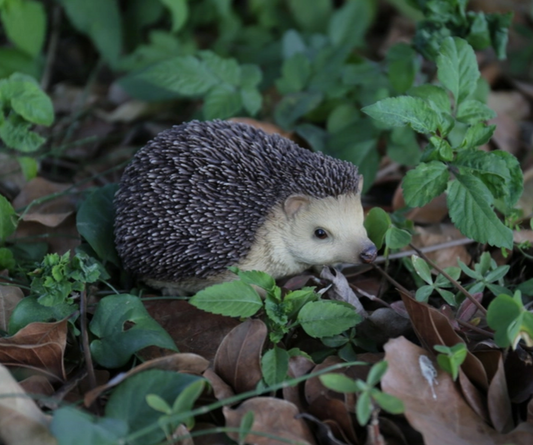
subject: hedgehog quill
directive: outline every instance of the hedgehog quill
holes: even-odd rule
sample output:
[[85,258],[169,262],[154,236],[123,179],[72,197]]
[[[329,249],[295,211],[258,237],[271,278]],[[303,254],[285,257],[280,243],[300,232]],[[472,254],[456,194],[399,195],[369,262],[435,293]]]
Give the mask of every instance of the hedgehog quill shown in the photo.
[[115,232],[117,249],[126,269],[151,286],[160,289],[166,294],[193,294],[210,285],[234,279],[235,275],[226,269],[230,266],[236,266],[243,270],[261,270],[277,278],[297,274],[313,266],[368,262],[375,260],[376,248],[368,238],[363,223],[364,216],[361,201],[362,178],[353,164],[310,151],[279,135],[270,135],[249,125],[224,121],[199,122],[193,121],[174,127],[159,134],[136,154],[124,173],[115,200],[116,213]]

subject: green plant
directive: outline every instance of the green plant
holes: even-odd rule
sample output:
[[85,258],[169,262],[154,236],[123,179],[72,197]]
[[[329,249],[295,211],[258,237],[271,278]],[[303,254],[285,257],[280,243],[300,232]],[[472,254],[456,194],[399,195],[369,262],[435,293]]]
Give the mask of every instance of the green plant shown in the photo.
[[466,358],[467,354],[467,349],[465,343],[457,343],[456,345],[449,347],[442,345],[435,345],[434,348],[437,352],[440,352],[437,357],[437,362],[440,368],[452,375],[454,382],[457,378],[460,366]]
[[[417,289],[415,297],[418,301],[426,302],[431,294],[436,290],[444,300],[449,304],[453,306],[457,305],[455,294],[446,289],[454,286],[444,275],[440,274],[437,277],[434,281],[429,266],[425,260],[414,255],[411,258],[412,263],[416,272],[427,284],[422,286]],[[461,269],[457,267],[448,267],[444,269],[456,282],[459,278],[461,273]]]
[[372,414],[377,417],[377,413],[378,407],[392,414],[401,414],[404,410],[403,402],[394,396],[384,393],[375,387],[383,377],[387,370],[387,362],[383,361],[372,366],[368,375],[366,382],[360,379],[354,380],[342,374],[325,374],[319,377],[323,385],[332,390],[343,393],[354,393],[358,394],[355,410],[358,422],[363,426],[367,424]]
[[470,293],[482,292],[486,287],[495,295],[504,294],[511,295],[511,291],[504,287],[503,277],[506,275],[510,268],[509,265],[498,266],[495,261],[491,258],[490,253],[484,252],[481,256],[478,263],[475,264],[473,269],[468,268],[463,262],[459,260],[459,265],[461,269],[466,275],[475,280],[475,282],[466,286]]

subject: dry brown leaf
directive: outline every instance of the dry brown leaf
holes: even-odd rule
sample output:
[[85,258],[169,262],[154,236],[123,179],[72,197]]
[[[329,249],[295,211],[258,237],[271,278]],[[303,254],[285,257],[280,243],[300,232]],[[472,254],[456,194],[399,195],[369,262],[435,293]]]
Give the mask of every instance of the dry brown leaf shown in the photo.
[[217,350],[222,340],[235,326],[239,325],[239,320],[215,314],[208,313],[197,308],[182,300],[151,300],[144,303],[145,307],[149,313],[169,334],[173,339],[181,352],[193,352],[210,361],[214,359]]
[[514,426],[511,403],[508,392],[505,373],[502,356],[500,355],[498,362],[498,368],[489,386],[487,401],[490,417],[495,430],[501,433],[507,433],[511,431]]
[[84,400],[85,406],[90,406],[102,392],[114,387],[121,383],[126,379],[141,372],[152,369],[156,369],[187,373],[197,375],[202,375],[209,365],[209,362],[204,358],[196,354],[188,353],[176,353],[145,362],[127,372],[116,377],[111,381],[103,385],[97,387],[85,394]]
[[[288,376],[291,378],[296,378],[308,374],[312,370],[315,365],[312,361],[302,356],[292,356],[289,360],[289,365]],[[283,388],[283,398],[292,403],[302,412],[305,410],[305,402],[302,397],[300,384],[295,386],[290,386]]]
[[204,371],[203,375],[210,383],[214,393],[216,400],[222,400],[234,396],[235,394],[232,388],[226,383],[216,374],[212,368],[209,368]]
[[419,357],[428,353],[416,345],[401,337],[390,341],[385,345],[386,359],[389,365],[388,370],[381,382],[384,391],[401,399],[405,406],[405,415],[411,425],[422,434],[426,445],[502,445],[506,444],[525,445],[531,444],[533,439],[533,424],[522,423],[511,433],[504,435],[500,434],[486,424],[468,405],[463,398],[461,393],[448,374],[443,371],[438,371],[436,378],[439,383],[433,386],[437,399],[433,399],[431,388],[422,375],[419,364]]
[[53,445],[58,443],[49,431],[48,426],[49,420],[36,405],[34,401],[30,398],[10,374],[6,367],[0,365],[0,442],[4,445]]
[[41,375],[33,375],[19,382],[20,385],[25,392],[30,395],[37,395],[52,396],[55,392],[55,391],[49,380],[45,377]]
[[[28,212],[23,216],[23,221],[32,222],[36,222],[47,227],[57,227],[70,215],[76,210],[76,203],[71,195],[61,195],[54,199],[32,206]],[[35,200],[57,193],[64,192],[70,185],[55,183],[41,177],[37,177],[26,184],[13,202],[13,207],[17,209],[27,206]]]
[[249,319],[234,328],[224,339],[219,347],[214,360],[214,368],[216,373],[228,384],[232,387],[237,394],[254,389],[262,377],[260,362],[264,343],[267,337],[267,327],[261,320]]
[[19,366],[33,368],[56,377],[61,380],[65,380],[65,373],[63,361],[63,356],[66,344],[67,328],[67,319],[53,323],[46,323],[36,322],[28,325],[19,331],[13,337],[0,338],[0,362],[9,366]]
[[[245,442],[260,445],[271,445],[285,443],[275,439],[276,437],[297,442],[301,444],[315,444],[314,439],[306,423],[301,419],[295,418],[299,413],[295,405],[289,402],[280,399],[268,397],[256,397],[245,401],[238,408],[234,409],[227,407],[223,407],[223,413],[226,418],[226,427],[239,428],[243,416],[248,412],[254,413],[254,421],[252,427],[252,432],[261,432],[269,435],[269,437],[249,434],[245,437]],[[233,440],[238,440],[238,433],[227,433]]]
[[332,425],[332,421],[338,428],[338,432],[334,426],[333,428],[334,434],[338,439],[347,437],[349,442],[356,444],[360,443],[357,436],[353,423],[352,416],[345,402],[341,400],[329,398],[323,395],[318,397],[317,397],[309,407],[309,412],[317,418],[322,421]]
[[[314,400],[322,396],[333,398],[342,398],[342,396],[337,393],[326,388],[320,381],[318,377],[314,377],[305,381],[305,387],[304,392],[307,403],[312,404]],[[337,356],[328,356],[322,363],[317,365],[313,368],[312,372],[318,372],[327,367],[341,363],[343,361]],[[344,370],[336,370],[335,373],[342,373]]]
[[21,301],[24,296],[20,288],[15,286],[0,286],[0,329],[7,332],[9,320],[12,313],[17,304]]

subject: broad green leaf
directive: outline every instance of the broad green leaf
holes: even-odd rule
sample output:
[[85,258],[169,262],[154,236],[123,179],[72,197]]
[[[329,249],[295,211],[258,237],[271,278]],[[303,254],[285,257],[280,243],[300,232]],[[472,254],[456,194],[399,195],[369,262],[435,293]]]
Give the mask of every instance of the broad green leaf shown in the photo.
[[[6,269],[12,271],[16,267],[17,263],[15,260],[13,253],[9,248],[4,247],[0,247],[0,270],[4,270]],[[1,297],[0,295],[0,299],[1,301]]]
[[469,127],[466,132],[461,147],[467,149],[476,148],[489,142],[496,128],[496,125],[487,125],[482,122],[478,122]]
[[397,92],[401,94],[406,92],[413,84],[418,68],[417,54],[411,46],[405,43],[399,43],[390,47],[387,53],[386,58],[388,65],[388,75],[390,83]]
[[107,417],[95,417],[80,409],[67,406],[58,409],[54,411],[52,420],[50,426],[50,430],[57,440],[58,445],[70,445],[74,444],[81,445],[116,445],[126,436],[129,431],[127,423],[123,420]]
[[339,8],[334,11],[329,22],[328,31],[328,36],[334,46],[339,46],[343,44],[347,44],[352,47],[361,44],[366,31],[372,22],[373,17],[375,10],[375,6],[374,2],[367,0],[348,0]]
[[0,124],[0,137],[7,146],[23,153],[28,153],[35,152],[45,141],[45,139],[34,132],[29,130],[30,124],[24,121],[15,114],[12,114]]
[[491,42],[490,32],[489,29],[485,14],[481,12],[468,11],[468,16],[471,22],[469,32],[466,38],[468,42],[474,49],[479,50],[483,49],[489,46]]
[[276,85],[280,93],[284,95],[292,93],[296,93],[302,91],[306,86],[311,74],[311,65],[307,56],[301,53],[296,53],[291,58],[284,60],[281,71],[283,76],[276,81]]
[[10,41],[16,46],[34,58],[41,52],[44,43],[46,30],[46,15],[44,5],[40,2],[32,0],[25,0],[23,1],[8,1],[1,9],[1,17],[5,32]]
[[14,111],[24,118],[27,122],[48,126],[52,124],[54,120],[54,111],[51,99],[40,88],[30,76],[21,75],[20,73],[14,73],[7,81],[0,84],[0,97],[9,100]]
[[502,199],[509,208],[513,207],[523,193],[523,183],[524,185],[522,169],[517,158],[508,152],[498,150],[490,152],[492,155],[501,158],[505,163],[510,175],[510,179],[506,184],[506,186],[499,198]]
[[410,96],[417,97],[427,101],[435,105],[435,110],[446,113],[451,113],[451,107],[450,100],[446,91],[442,87],[434,85],[428,84],[424,84],[419,86],[414,87],[408,90],[407,93]]
[[16,230],[17,226],[17,216],[13,207],[11,204],[4,196],[0,195],[0,242],[2,242]]
[[274,348],[267,351],[263,356],[261,360],[261,366],[263,378],[267,385],[274,385],[282,382],[286,379],[289,365],[289,355],[286,350],[274,345]]
[[457,228],[466,236],[482,243],[489,243],[490,245],[512,249],[513,243],[512,231],[499,220],[491,206],[493,199],[492,194],[484,183],[478,178],[474,176],[461,173],[456,173],[456,179],[449,182],[447,193],[447,200],[450,217]]
[[327,24],[332,11],[332,0],[314,0],[312,7],[309,7],[309,0],[290,0],[287,2],[294,19],[303,30],[309,32],[319,32],[323,33],[325,30],[325,25]]
[[457,108],[475,89],[477,81],[480,75],[475,54],[471,46],[464,40],[457,37],[447,37],[442,42],[437,60],[438,76],[439,80],[454,96]]
[[170,11],[172,16],[172,32],[175,33],[179,31],[183,26],[186,22],[189,14],[188,0],[160,0]]
[[308,302],[300,311],[298,315],[298,320],[306,333],[312,337],[318,338],[336,335],[341,333],[354,326],[361,321],[361,317],[357,314],[353,308],[329,301]]
[[350,103],[343,103],[338,106],[329,114],[326,125],[326,128],[329,133],[335,133],[346,128],[356,122],[360,117],[360,113],[357,107]]
[[319,376],[319,379],[323,385],[332,390],[341,393],[354,393],[358,390],[354,380],[343,374],[335,373],[330,373]]
[[257,86],[261,81],[263,76],[261,70],[258,65],[252,64],[244,64],[240,66],[240,75],[241,73],[240,85],[244,88],[252,88]]
[[481,121],[486,121],[492,119],[496,117],[496,113],[486,105],[476,100],[470,99],[471,100],[466,100],[459,104],[456,117],[459,121],[471,124],[475,124]]
[[407,96],[399,96],[401,97],[389,98],[380,101],[374,104],[363,108],[362,110],[373,118],[392,127],[399,127],[409,125],[416,131],[423,134],[430,133],[434,133],[437,128],[438,118],[437,112],[433,110],[427,102],[419,98]]
[[306,45],[301,35],[295,29],[290,29],[284,33],[282,40],[282,52],[284,60],[288,59],[292,57],[298,53],[305,53],[307,49]]
[[518,321],[523,306],[510,296],[506,295],[498,295],[489,305],[487,312],[487,323],[495,332],[495,341],[498,346],[503,347],[510,346],[514,339],[509,334],[509,328]]
[[394,250],[396,249],[400,249],[404,247],[411,242],[412,238],[411,234],[405,230],[393,226],[389,228],[389,229],[386,233],[385,240],[386,244],[389,248]]
[[294,130],[301,137],[309,144],[314,151],[324,152],[326,149],[326,144],[329,137],[328,132],[322,128],[312,124],[307,123],[303,123],[296,126]]
[[[100,300],[90,325],[90,330],[98,338],[91,342],[90,347],[94,359],[101,365],[107,368],[116,368],[125,365],[133,354],[143,348],[153,345],[172,350],[177,351],[174,341],[169,335],[148,313],[139,298],[133,295],[123,294],[107,296]],[[125,322],[129,322],[133,325],[125,331]]]
[[433,281],[430,268],[425,260],[415,255],[411,255],[411,260],[416,272],[427,284],[432,285]]
[[[105,408],[105,417],[116,419],[127,423],[130,433],[141,430],[151,425],[155,425],[162,414],[150,407],[146,401],[146,396],[150,394],[158,395],[171,407],[178,396],[191,385],[203,378],[200,377],[166,370],[152,369],[131,376],[121,383],[111,394]],[[148,433],[129,443],[133,445],[157,444],[165,440],[165,432],[160,428],[155,428]]]
[[113,203],[114,196],[118,188],[118,184],[108,184],[89,195],[81,205],[76,217],[76,226],[78,231],[85,239],[101,260],[105,262],[109,261],[115,265],[120,267],[120,261],[114,245],[114,229],[115,209]]
[[16,72],[24,73],[30,75],[35,78],[40,78],[43,67],[43,60],[40,58],[33,58],[21,50],[13,47],[0,48],[0,78],[6,78]]
[[375,207],[370,210],[365,219],[364,224],[367,234],[370,239],[376,246],[378,250],[382,247],[385,237],[387,231],[391,225],[390,215],[381,208],[379,207]]
[[414,169],[409,171],[402,182],[402,187],[405,201],[408,206],[413,207],[421,207],[425,205],[445,191],[449,175],[447,165],[439,161],[432,161],[428,163],[421,163]]
[[198,308],[208,312],[233,317],[249,317],[253,315],[262,308],[263,304],[262,300],[256,291],[249,285],[240,281],[235,281],[218,284],[207,288],[199,292],[189,300],[189,303]]
[[286,315],[290,318],[295,317],[301,308],[308,302],[317,300],[318,296],[315,291],[313,287],[306,287],[299,290],[290,292],[285,295],[283,300],[285,303],[290,305],[290,312]]
[[234,273],[238,275],[242,282],[248,284],[255,285],[259,287],[268,291],[272,291],[276,285],[275,281],[271,276],[264,272],[255,270],[249,271],[244,271],[239,269],[235,267],[230,267],[229,270]]
[[69,22],[79,31],[88,36],[106,61],[113,67],[119,59],[122,49],[122,24],[121,17],[117,0],[93,0],[89,1],[81,0],[59,0],[63,7],[69,19]]
[[240,91],[242,106],[251,116],[255,116],[259,111],[261,109],[263,97],[259,91],[255,88],[242,88]]
[[17,157],[17,159],[25,178],[27,182],[33,179],[37,176],[38,168],[38,164],[35,158],[28,157],[24,156]]
[[219,82],[234,86],[239,86],[241,81],[241,68],[235,59],[231,58],[223,58],[219,56],[211,51],[199,51],[199,56],[204,65],[209,70],[216,76]]
[[298,119],[316,108],[323,101],[323,95],[319,92],[301,92],[284,96],[282,100],[278,104],[274,112],[276,123],[286,130],[290,129]]
[[227,84],[221,84],[211,89],[205,98],[203,112],[204,110],[204,115],[207,120],[220,119],[225,119],[236,115],[242,108],[241,96],[235,87]]

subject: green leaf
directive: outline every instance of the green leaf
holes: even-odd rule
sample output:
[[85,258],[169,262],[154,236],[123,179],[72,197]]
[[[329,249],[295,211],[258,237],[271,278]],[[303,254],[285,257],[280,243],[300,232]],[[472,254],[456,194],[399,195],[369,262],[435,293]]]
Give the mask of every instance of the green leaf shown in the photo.
[[122,25],[120,13],[117,0],[93,0],[89,1],[81,0],[58,0],[62,5],[69,19],[69,22],[80,32],[88,36],[105,60],[113,67],[119,59],[122,49]]
[[367,234],[370,239],[376,246],[378,250],[382,247],[385,237],[387,231],[391,225],[391,220],[389,214],[379,207],[373,207],[367,215],[365,219],[364,224]]
[[508,40],[508,30],[511,25],[513,16],[513,12],[508,12],[504,14],[487,14],[486,18],[489,24],[489,28],[491,33],[491,37],[492,45],[499,59],[504,60],[506,57],[506,51]]
[[432,285],[433,281],[430,268],[425,260],[415,255],[411,255],[411,260],[416,272],[427,284]]
[[46,30],[46,15],[44,6],[41,2],[30,0],[22,1],[8,1],[1,9],[1,17],[5,32],[10,41],[16,46],[34,58],[41,52],[44,43]]
[[17,264],[14,257],[13,252],[8,248],[4,247],[0,247],[0,270],[4,270],[6,269],[10,271],[14,271],[13,270]]
[[387,145],[387,154],[392,160],[401,164],[402,165],[413,166],[418,164],[422,153],[416,138],[416,134],[410,127],[407,126],[403,127],[399,127],[393,128],[389,135],[389,139]]
[[217,83],[221,82],[233,86],[239,86],[241,81],[241,68],[235,59],[231,58],[223,58],[219,56],[211,51],[199,51],[199,56],[206,68],[212,72],[217,77],[218,81]]
[[36,133],[29,130],[30,124],[24,121],[19,116],[12,114],[0,124],[0,139],[9,147],[24,153],[28,153],[35,152],[45,141],[45,139]]
[[241,75],[240,84],[243,88],[252,88],[257,86],[261,81],[263,76],[261,70],[258,65],[250,64],[244,64],[240,66],[240,71]]
[[7,82],[1,84],[0,91],[0,96],[10,100],[11,106],[13,110],[29,122],[41,125],[48,126],[52,124],[54,120],[54,111],[51,99],[35,84],[33,79],[29,80],[27,76],[23,76],[19,74],[13,74]]
[[446,91],[442,87],[434,85],[428,84],[424,84],[419,86],[414,87],[408,90],[407,95],[420,98],[433,104],[436,111],[447,113],[451,113],[451,109],[450,100]]
[[326,144],[329,137],[328,133],[322,128],[312,124],[307,123],[303,123],[296,126],[294,130],[301,137],[309,144],[314,151],[318,151],[323,152],[326,150]]
[[244,444],[246,436],[248,435],[251,430],[253,426],[254,420],[254,414],[252,411],[248,411],[242,418],[239,427],[239,439],[238,443],[240,444]]
[[148,394],[146,397],[146,402],[149,406],[155,410],[166,414],[170,414],[172,413],[172,409],[168,403],[163,399],[159,396],[155,394]]
[[510,179],[506,184],[505,188],[500,191],[504,192],[497,194],[498,198],[502,199],[509,208],[512,208],[517,202],[523,192],[523,183],[524,185],[522,169],[518,160],[516,157],[509,153],[504,151],[497,150],[490,152],[492,156],[496,156],[503,160],[505,163],[510,175]]
[[175,33],[179,31],[183,26],[186,22],[189,15],[189,9],[187,0],[160,0],[170,11],[172,16],[172,32]]
[[236,267],[229,267],[228,269],[232,272],[238,275],[242,282],[248,284],[257,286],[268,291],[273,291],[276,285],[274,278],[268,274],[264,272],[255,270],[249,271],[245,271],[241,270]]
[[487,323],[495,332],[495,341],[498,346],[505,347],[510,346],[514,339],[509,334],[509,327],[518,320],[522,309],[522,306],[513,298],[507,295],[498,295],[489,305],[487,312]]
[[365,33],[372,22],[374,12],[375,4],[368,0],[348,0],[339,8],[334,11],[331,17],[328,28],[328,36],[332,44],[337,47],[343,44],[347,44],[351,47],[359,45],[362,41]]
[[457,118],[459,121],[471,124],[475,124],[481,121],[486,121],[492,119],[496,117],[496,113],[486,105],[476,100],[470,99],[471,100],[466,100],[459,104],[457,112]]
[[460,105],[463,101],[475,91],[477,81],[480,75],[476,58],[472,47],[464,40],[457,37],[447,37],[442,42],[440,48],[440,53],[437,59],[438,76],[439,80],[453,95],[455,99],[456,105]]
[[276,85],[280,93],[284,95],[292,93],[296,93],[302,91],[306,86],[309,80],[311,73],[311,65],[307,56],[301,53],[296,53],[291,58],[284,60],[281,71],[283,76],[276,81]]
[[319,92],[301,92],[288,95],[285,96],[278,104],[274,112],[276,123],[286,130],[290,130],[298,119],[316,108],[323,101],[323,94]]
[[240,281],[235,281],[218,284],[207,288],[199,292],[189,300],[189,303],[198,308],[208,312],[233,317],[249,317],[253,315],[262,308],[263,304],[262,300],[255,290],[249,285]]
[[76,217],[76,227],[79,232],[85,239],[101,260],[105,262],[109,261],[115,265],[120,267],[120,261],[115,248],[114,239],[114,227],[115,211],[113,203],[114,196],[118,188],[118,184],[108,184],[103,187],[95,191],[82,203]]
[[17,216],[13,207],[11,204],[4,196],[0,195],[0,242],[4,242],[7,237],[14,233],[17,227]]
[[26,180],[29,181],[33,179],[37,176],[38,168],[38,164],[35,158],[28,157],[24,156],[19,156],[21,157],[17,157],[17,162],[18,161],[22,171]]
[[259,91],[255,88],[242,88],[240,91],[240,97],[242,104],[244,108],[251,116],[255,116],[259,111],[261,109],[263,97]]
[[460,147],[467,149],[476,148],[489,142],[496,128],[496,125],[487,125],[482,122],[477,122],[469,127],[466,132],[462,143]]
[[343,374],[335,373],[328,373],[328,374],[319,375],[319,379],[323,385],[332,390],[341,393],[353,393],[357,392],[357,387],[354,380]]
[[335,133],[355,123],[360,117],[360,113],[358,109],[353,104],[349,103],[342,103],[334,109],[328,116],[326,126],[327,132],[331,133]]
[[387,53],[386,57],[388,64],[388,74],[389,80],[394,89],[399,93],[405,93],[412,85],[414,81],[418,66],[417,59],[417,55],[414,49],[409,45],[405,43],[399,43],[390,47]]
[[[90,346],[93,357],[101,365],[108,368],[115,368],[125,365],[134,353],[148,346],[153,345],[172,350],[177,351],[174,341],[169,335],[148,313],[138,297],[128,294],[106,296],[100,301],[90,324],[90,331],[99,338],[93,340]],[[125,322],[134,324],[125,330]]]
[[319,32],[323,33],[332,11],[332,0],[314,0],[312,7],[309,7],[309,0],[289,0],[288,5],[291,11],[293,18],[304,31],[313,32]]
[[449,178],[449,172],[446,164],[439,161],[432,161],[428,163],[421,163],[414,169],[409,171],[402,182],[402,188],[406,204],[411,207],[421,207],[427,204],[433,199],[443,193],[446,189],[447,182]]
[[318,297],[313,287],[306,287],[299,290],[290,292],[285,295],[283,300],[286,304],[290,305],[290,312],[286,315],[291,319],[296,316],[303,306],[310,301],[316,301]]
[[236,115],[241,110],[242,106],[241,97],[236,88],[226,84],[221,84],[211,89],[205,98],[204,105],[204,115],[207,120],[220,119],[225,119]]
[[393,98],[386,98],[372,105],[363,108],[362,111],[369,115],[373,118],[392,127],[399,127],[409,125],[416,131],[423,134],[436,132],[438,120],[438,114],[430,106],[426,101],[415,97],[404,96]]
[[474,176],[460,173],[456,173],[456,180],[449,182],[447,194],[447,200],[450,216],[453,222],[456,226],[464,235],[482,243],[489,243],[490,245],[512,249],[513,243],[513,238],[512,231],[507,227],[498,219],[491,206],[493,199],[492,195],[487,187],[481,180]]
[[318,338],[336,335],[341,333],[354,326],[361,321],[361,317],[357,314],[353,308],[329,301],[308,302],[300,311],[297,318],[305,332],[312,337]]
[[274,385],[283,382],[287,377],[289,362],[289,355],[286,350],[274,345],[274,348],[267,351],[263,356],[261,360],[261,366],[263,378],[267,385]]
[[379,383],[386,372],[388,368],[388,363],[385,361],[380,361],[372,366],[367,378],[367,384],[370,386],[374,386]]
[[107,417],[99,418],[93,416],[79,409],[71,407],[63,407],[54,411],[52,420],[50,426],[50,430],[57,440],[58,445],[69,445],[73,444],[82,445],[115,445],[121,441],[128,433],[128,426],[126,422],[122,420]]
[[412,235],[404,229],[400,229],[396,227],[392,226],[387,232],[385,238],[386,245],[391,249],[400,249],[404,247],[412,241]]
[[405,411],[405,407],[402,400],[396,397],[386,393],[374,389],[372,392],[372,397],[381,408],[386,411],[392,414],[401,414]]
[[372,405],[370,396],[369,392],[362,392],[359,396],[357,400],[356,407],[356,416],[359,423],[362,426],[366,425],[369,421],[372,410]]
[[[158,395],[170,406],[189,386],[195,384],[201,377],[166,370],[152,369],[131,376],[121,383],[111,394],[105,408],[105,417],[116,419],[127,423],[130,433],[142,430],[147,427],[156,424],[161,414],[149,406],[146,401],[146,397],[150,394]],[[156,428],[134,440],[128,441],[133,445],[157,444],[165,440],[165,432],[160,428]]]
[[434,291],[434,287],[429,285],[424,285],[417,289],[417,290],[415,294],[415,299],[418,301],[423,302],[427,302],[429,297],[433,292]]
[[489,46],[491,42],[490,34],[488,24],[486,17],[484,13],[480,12],[468,11],[468,17],[471,22],[470,25],[470,29],[466,39],[468,42],[474,49],[479,50],[483,49]]
[[178,396],[175,400],[172,407],[172,412],[180,414],[182,413],[186,413],[192,410],[197,400],[203,392],[206,386],[207,381],[202,379],[193,382],[184,388],[182,392]]

